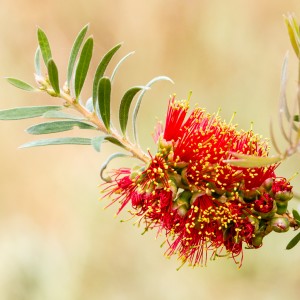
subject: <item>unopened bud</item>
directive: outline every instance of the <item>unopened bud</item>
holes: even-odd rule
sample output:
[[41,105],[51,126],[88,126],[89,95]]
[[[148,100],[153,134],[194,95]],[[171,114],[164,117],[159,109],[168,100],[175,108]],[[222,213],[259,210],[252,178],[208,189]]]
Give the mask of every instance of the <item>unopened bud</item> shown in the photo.
[[58,95],[52,88],[51,89],[47,89],[46,91],[49,95],[53,97],[57,97]]
[[263,238],[263,236],[259,234],[258,234],[253,237],[251,242],[252,244],[255,248],[259,248],[262,244]]
[[254,226],[254,232],[257,232],[259,228],[259,220],[254,216],[250,215],[249,217],[248,215],[248,219],[250,223]]
[[270,191],[272,187],[274,180],[273,178],[269,178],[265,180],[263,184],[263,186],[266,191]]
[[243,191],[243,192],[242,196],[245,201],[250,200],[252,200],[256,198],[258,194],[257,189],[251,189],[253,190],[249,190]]
[[47,81],[46,80],[43,76],[36,74],[34,74],[35,78],[35,80],[40,87],[40,89],[46,89],[48,85]]
[[286,202],[278,202],[280,201],[276,202],[277,209],[276,213],[281,215],[285,213],[286,213],[288,205],[288,203]]
[[289,222],[287,218],[283,217],[276,217],[272,219],[270,224],[273,230],[276,232],[280,233],[285,232],[289,230]]
[[293,197],[293,192],[289,191],[278,191],[275,195],[275,197],[274,197],[276,201],[285,202],[291,200]]

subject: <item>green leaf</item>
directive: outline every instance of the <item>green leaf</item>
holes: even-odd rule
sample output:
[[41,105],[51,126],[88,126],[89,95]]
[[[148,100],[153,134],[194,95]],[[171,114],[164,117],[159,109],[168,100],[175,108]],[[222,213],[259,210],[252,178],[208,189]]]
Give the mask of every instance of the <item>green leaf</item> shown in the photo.
[[23,90],[31,92],[37,91],[39,90],[35,88],[25,82],[15,78],[8,77],[6,78],[9,83],[18,88]]
[[56,94],[59,95],[60,93],[59,81],[58,76],[58,70],[56,65],[52,58],[50,59],[49,60],[47,66],[49,79],[52,87]]
[[40,59],[41,53],[40,47],[38,46],[35,53],[34,61],[35,73],[40,76],[42,74],[41,69]]
[[44,116],[42,117],[46,118],[50,118],[65,119],[69,119],[78,121],[85,120],[83,117],[77,116],[72,115],[61,111],[48,111],[42,115]]
[[110,176],[104,177],[104,175],[103,174],[109,163],[114,159],[118,157],[122,157],[129,156],[123,153],[115,153],[108,157],[108,158],[102,165],[100,171],[100,176],[103,181],[107,182],[111,182],[112,180]]
[[72,137],[66,137],[64,138],[54,138],[42,140],[39,140],[26,143],[20,146],[20,148],[25,148],[41,146],[56,145],[70,144],[85,145],[89,145],[91,144],[91,140],[90,138]]
[[123,44],[119,44],[114,47],[108,52],[104,55],[99,64],[96,70],[96,71],[93,82],[93,91],[92,95],[93,101],[93,106],[96,107],[97,97],[98,85],[100,78],[102,78],[107,67],[109,63],[113,56],[122,45]]
[[64,108],[63,106],[33,106],[29,107],[21,107],[10,109],[8,109],[0,111],[0,120],[15,120],[38,117],[42,115],[46,112],[52,110],[56,110],[54,111],[60,110]]
[[298,131],[298,129],[296,125],[292,122],[291,121],[291,115],[287,104],[286,95],[287,76],[288,56],[288,52],[285,56],[284,61],[282,67],[280,85],[279,109],[279,124],[282,135],[287,142],[291,144],[292,143],[290,135],[286,133],[284,126],[283,115],[286,118],[290,125],[293,130]]
[[26,131],[27,133],[37,135],[42,134],[46,134],[60,132],[71,130],[75,127],[77,127],[81,129],[91,129],[95,130],[98,129],[88,123],[77,121],[70,120],[66,121],[57,121],[47,122],[39,124],[29,127]]
[[287,250],[289,250],[296,246],[300,240],[300,231],[288,244],[286,247]]
[[106,137],[105,135],[105,140],[109,141],[109,142],[113,143],[113,144],[125,149],[127,148],[118,140],[112,136],[108,135]]
[[300,226],[300,216],[298,212],[299,211],[297,211],[293,209],[292,212],[294,218],[298,225]]
[[126,147],[118,140],[112,136],[108,135],[103,135],[105,136],[98,136],[92,139],[91,143],[94,148],[97,152],[100,152],[100,150],[102,143],[107,142],[107,141],[120,147],[124,149],[126,149]]
[[98,87],[98,98],[100,114],[103,122],[105,126],[108,131],[110,130],[110,106],[111,88],[111,84],[110,79],[106,77],[102,77],[99,82]]
[[91,143],[94,148],[97,152],[100,152],[102,143],[105,142],[105,136],[97,136],[99,137],[92,138]]
[[84,26],[77,36],[73,45],[70,56],[68,64],[67,73],[67,83],[69,87],[71,82],[74,67],[78,53],[83,41],[89,26],[88,24],[85,26]]
[[298,122],[300,122],[300,118],[299,115],[294,115],[293,120],[293,121]]
[[[142,100],[144,95],[147,90],[148,89],[144,89],[140,94],[137,100],[133,113],[133,119],[132,117],[133,126],[134,140],[138,145],[138,137],[136,125],[137,114],[138,114],[141,103]],[[169,77],[165,76],[158,76],[149,81],[145,86],[150,88],[153,84],[159,81],[165,80],[170,82],[174,84],[174,82]]]
[[94,110],[92,97],[90,97],[86,102],[85,107],[89,112],[93,112]]
[[288,30],[288,32],[292,46],[298,58],[299,56],[300,41],[299,30],[299,26],[294,16],[292,15],[288,15],[287,17],[283,17],[285,18],[285,22]]
[[144,87],[133,87],[126,92],[122,98],[119,110],[119,117],[120,127],[123,134],[125,135],[128,120],[128,116],[131,103],[134,97],[140,90],[144,89]]
[[281,161],[281,159],[279,156],[271,157],[263,157],[251,155],[247,155],[238,153],[230,153],[235,157],[239,159],[233,159],[223,160],[224,163],[227,163],[234,166],[246,168],[251,168],[267,166],[277,163]]
[[38,36],[38,40],[40,48],[45,65],[47,66],[49,59],[53,58],[52,57],[52,55],[49,42],[47,37],[45,33],[42,29],[38,28],[37,34]]
[[131,52],[124,56],[118,63],[114,69],[111,76],[111,81],[112,83],[115,76],[117,71],[120,67],[123,62],[130,56],[134,54],[136,52],[132,51],[134,52]]
[[79,60],[76,70],[75,75],[75,95],[78,100],[79,96],[86,78],[90,63],[92,57],[93,47],[93,38],[89,37],[86,41],[82,49]]

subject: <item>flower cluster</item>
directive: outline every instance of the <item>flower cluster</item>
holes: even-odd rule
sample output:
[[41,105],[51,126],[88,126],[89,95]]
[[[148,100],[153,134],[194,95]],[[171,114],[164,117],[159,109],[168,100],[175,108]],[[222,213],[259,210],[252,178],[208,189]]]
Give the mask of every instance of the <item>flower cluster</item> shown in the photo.
[[238,131],[235,125],[224,123],[218,115],[211,115],[196,107],[188,117],[189,101],[177,101],[174,96],[170,98],[164,129],[160,123],[157,127],[154,136],[158,149],[156,154],[150,157],[148,164],[130,169],[120,169],[115,171],[113,180],[105,190],[105,195],[113,196],[112,202],[120,202],[119,212],[127,205],[131,206],[130,213],[139,217],[140,223],[145,226],[145,230],[156,229],[159,234],[165,235],[168,246],[166,256],[177,254],[181,260],[193,266],[206,264],[208,258],[214,258],[218,256],[231,256],[240,266],[243,259],[243,246],[250,248],[261,247],[263,238],[272,231],[283,232],[289,230],[289,217],[287,213],[287,203],[292,197],[292,187],[286,179],[275,175],[276,164],[266,167],[246,168],[230,165],[224,161],[234,158],[233,153],[268,157],[268,144],[251,131]]

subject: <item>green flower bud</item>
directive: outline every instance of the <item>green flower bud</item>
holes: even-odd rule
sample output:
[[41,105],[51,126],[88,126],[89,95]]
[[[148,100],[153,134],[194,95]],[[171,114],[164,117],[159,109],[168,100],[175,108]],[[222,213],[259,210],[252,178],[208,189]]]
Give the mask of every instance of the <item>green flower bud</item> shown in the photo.
[[288,203],[286,202],[281,202],[277,201],[276,203],[277,209],[276,213],[281,215],[285,213],[286,213],[288,205]]
[[272,187],[274,180],[273,178],[269,178],[265,180],[262,186],[263,186],[263,187],[266,191],[270,191]]
[[289,220],[287,218],[283,217],[276,217],[271,220],[270,225],[274,231],[280,233],[285,232],[289,230]]
[[277,193],[276,191],[275,197],[274,197],[276,201],[285,202],[286,202],[292,199],[293,197],[293,192],[289,191],[278,191]]
[[252,239],[251,241],[252,245],[256,248],[260,247],[262,245],[263,237],[262,235],[258,234],[256,234]]
[[259,229],[259,220],[254,216],[250,215],[249,217],[248,215],[248,219],[250,223],[254,226],[254,232],[256,233]]
[[181,176],[179,174],[175,173],[170,173],[172,174],[168,174],[170,181],[171,179],[178,188],[181,184]]
[[242,196],[245,201],[253,200],[257,198],[258,194],[257,189],[253,189],[251,190],[243,191]]

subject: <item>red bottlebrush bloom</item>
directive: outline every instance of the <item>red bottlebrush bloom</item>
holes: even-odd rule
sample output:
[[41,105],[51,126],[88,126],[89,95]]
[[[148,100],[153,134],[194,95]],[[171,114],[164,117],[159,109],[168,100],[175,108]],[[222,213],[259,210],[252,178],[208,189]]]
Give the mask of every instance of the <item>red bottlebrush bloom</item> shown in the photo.
[[236,126],[222,122],[219,116],[207,114],[203,109],[197,108],[187,117],[188,101],[176,101],[174,96],[170,100],[164,129],[160,123],[153,137],[158,146],[158,153],[151,158],[146,166],[131,170],[123,169],[116,172],[110,185],[109,195],[115,195],[114,201],[120,201],[120,212],[129,202],[132,208],[129,212],[140,217],[140,224],[144,224],[145,230],[156,229],[158,233],[165,235],[169,247],[166,252],[167,257],[177,253],[180,258],[193,266],[206,264],[208,257],[212,258],[226,254],[232,257],[236,263],[241,263],[243,258],[243,244],[250,248],[257,248],[261,246],[263,237],[270,232],[272,218],[276,211],[275,201],[279,197],[288,197],[291,193],[291,187],[286,180],[276,178],[275,171],[276,165],[254,168],[243,168],[227,164],[223,161],[233,158],[232,152],[237,153],[255,155],[262,157],[268,156],[268,145],[251,131],[247,132],[237,130]]

